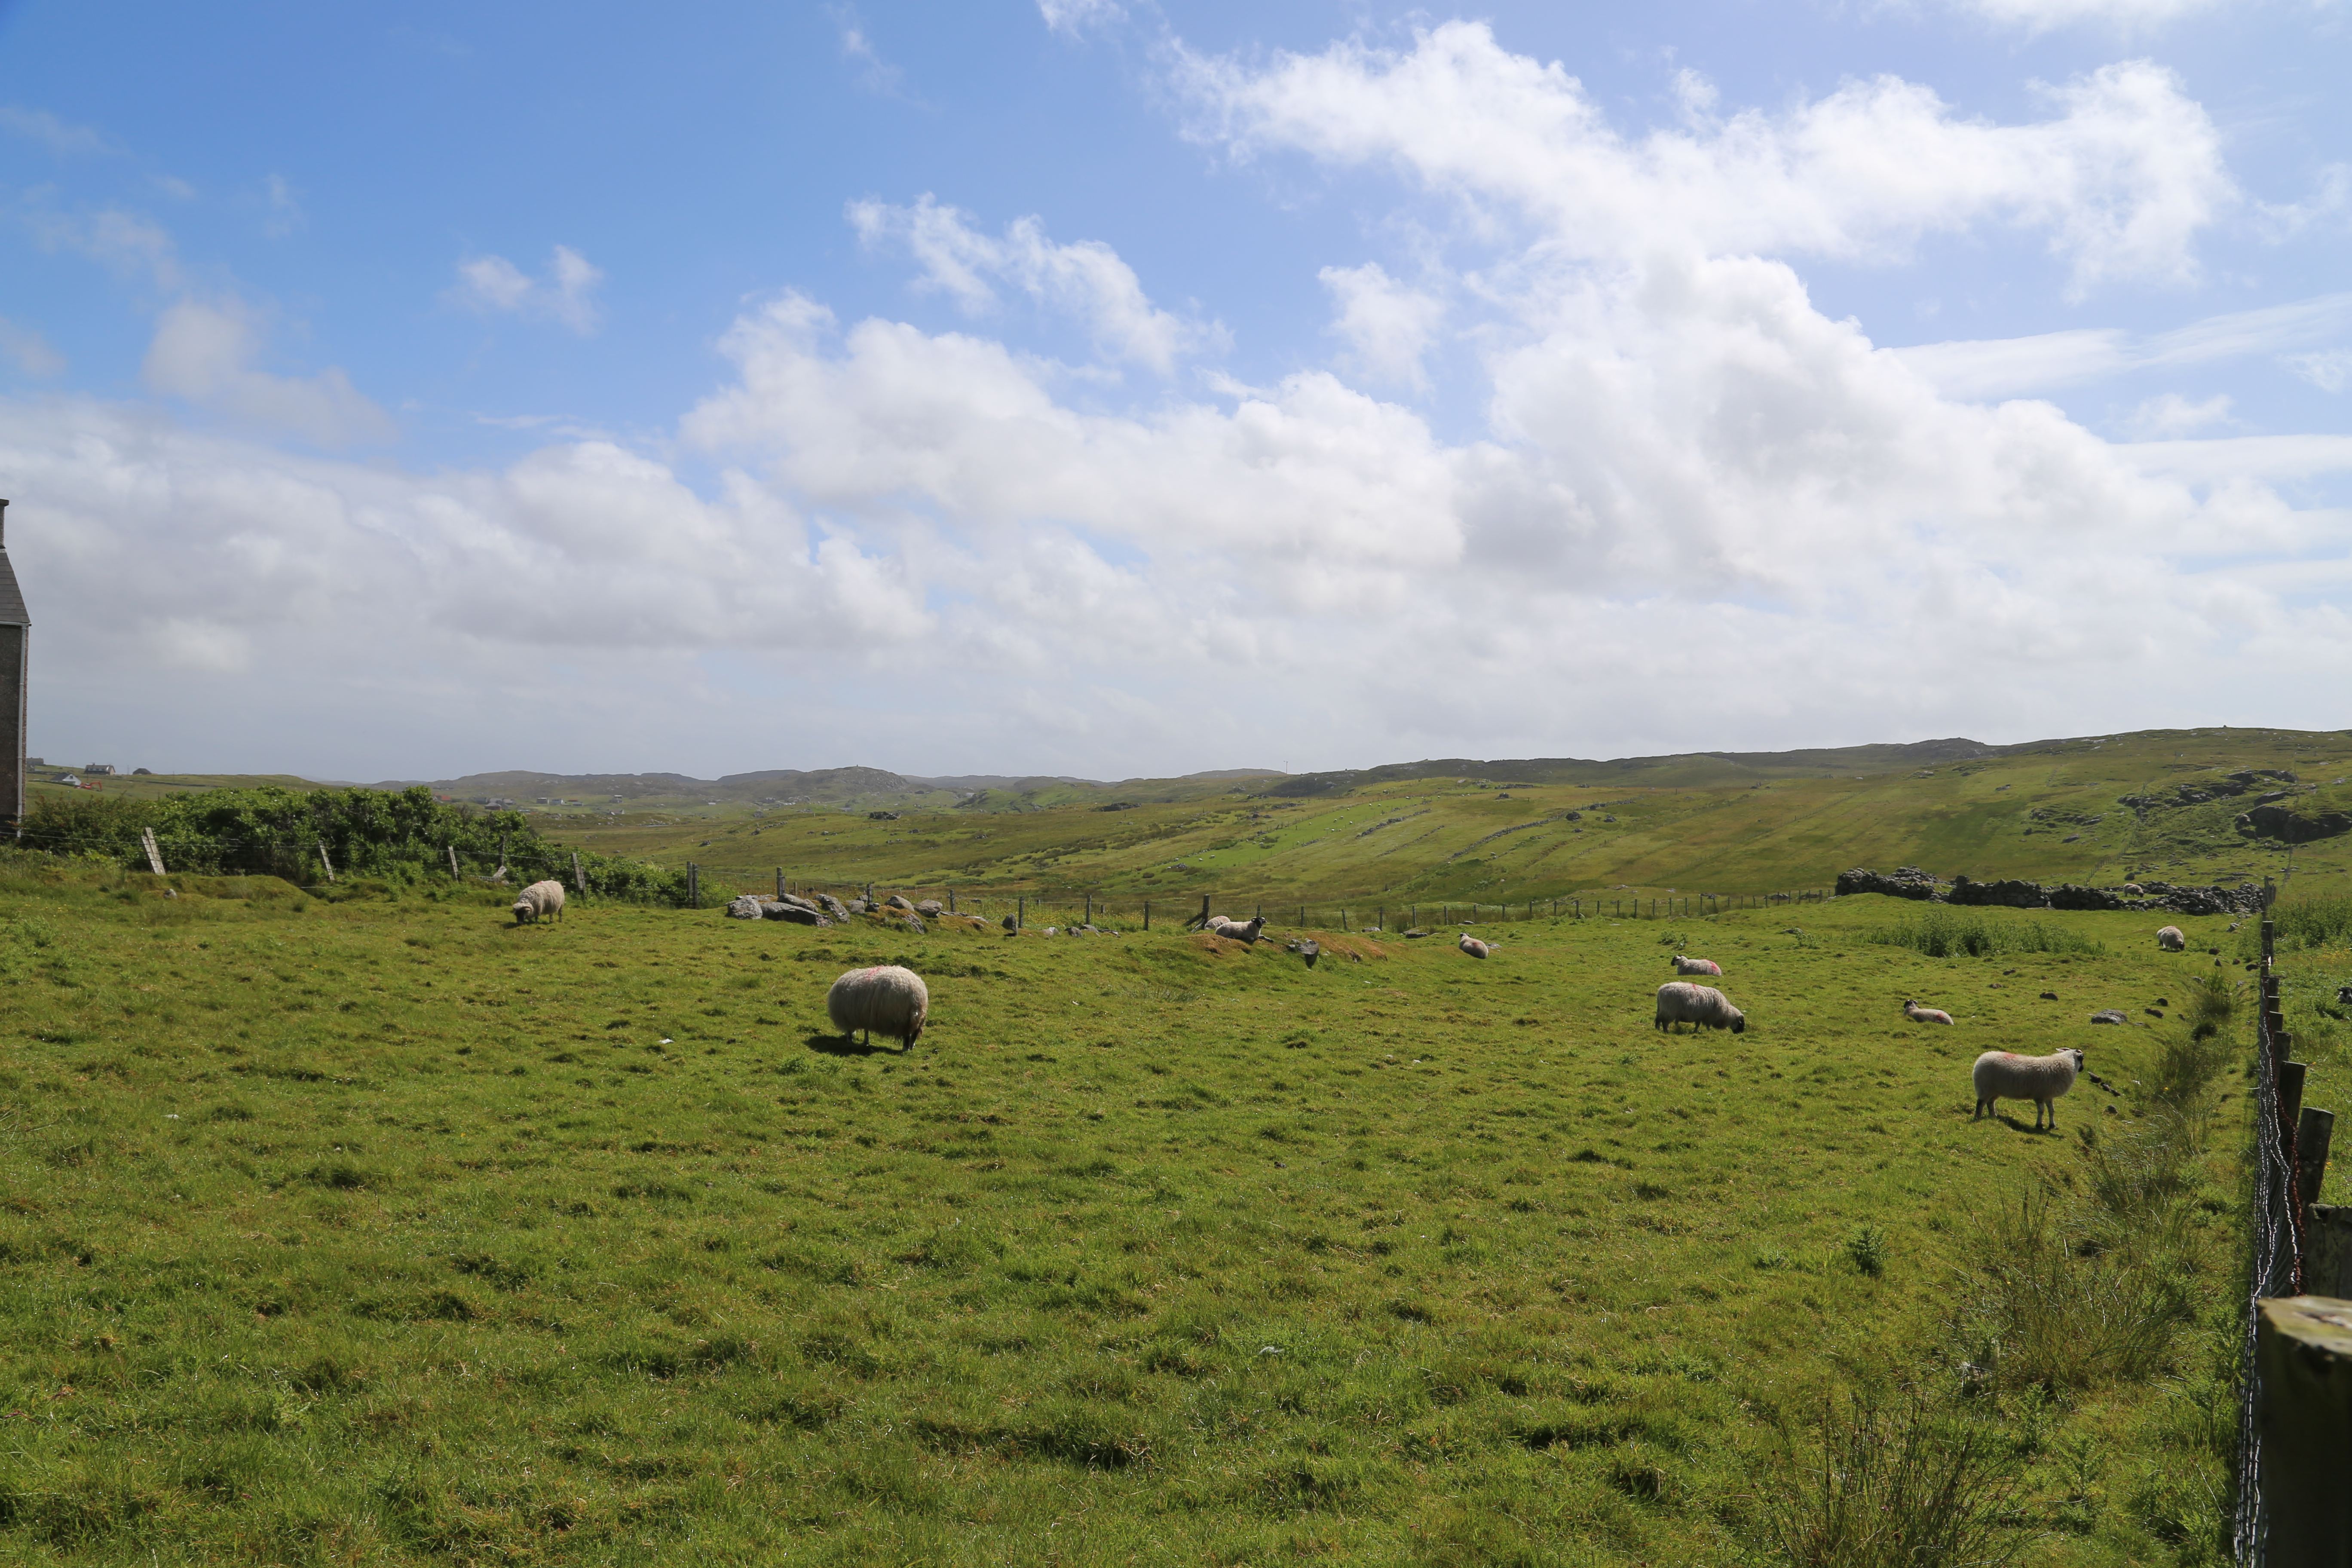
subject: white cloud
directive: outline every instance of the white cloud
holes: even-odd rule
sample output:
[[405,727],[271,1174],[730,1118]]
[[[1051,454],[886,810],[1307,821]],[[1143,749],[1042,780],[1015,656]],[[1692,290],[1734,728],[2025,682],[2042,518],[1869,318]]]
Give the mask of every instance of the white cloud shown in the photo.
[[2035,34],[2072,26],[2096,25],[2132,35],[2149,33],[2187,16],[2221,7],[2224,0],[1959,0],[1960,6],[1994,23]]
[[2352,379],[2352,351],[2340,349],[2286,356],[2284,362],[2295,374],[2324,392],[2340,393]]
[[267,176],[264,184],[265,214],[262,231],[269,238],[283,238],[299,231],[308,221],[296,192],[281,175],[273,173]]
[[65,360],[55,352],[38,331],[0,318],[0,353],[14,362],[21,374],[28,377],[42,378],[57,374],[65,368]]
[[847,216],[866,244],[903,244],[923,268],[925,286],[949,294],[967,314],[981,315],[998,303],[996,285],[1007,285],[1085,322],[1099,350],[1166,374],[1181,354],[1223,344],[1223,328],[1189,322],[1151,304],[1135,273],[1111,247],[1095,240],[1059,245],[1049,238],[1036,216],[1015,219],[999,238],[977,230],[965,212],[938,204],[928,193],[908,207],[866,200],[850,205]]
[[1385,384],[1420,387],[1427,384],[1422,363],[1444,319],[1446,306],[1439,295],[1411,288],[1390,277],[1378,263],[1369,263],[1351,268],[1325,267],[1318,278],[1333,295],[1339,310],[1331,329],[1345,343],[1349,363],[1370,380]]
[[99,261],[121,277],[143,275],[159,289],[178,290],[183,281],[174,241],[167,231],[145,217],[115,207],[68,215],[37,208],[25,212],[24,220],[44,250],[75,252]]
[[58,156],[121,156],[122,150],[96,130],[65,121],[49,111],[19,105],[0,105],[0,125],[45,145]]
[[164,310],[142,365],[142,381],[151,389],[228,416],[249,426],[285,432],[326,447],[390,438],[394,426],[380,407],[354,389],[341,368],[330,368],[310,378],[281,376],[254,367],[265,343],[261,323],[253,311],[233,300],[205,303],[188,299]]
[[[2352,329],[2352,293],[2334,293],[2278,306],[2218,315],[2141,339],[2117,329],[2077,329],[2016,339],[1958,341],[1906,347],[1895,352],[1949,396],[1975,399],[2044,392],[2131,372],[2212,363],[2273,353]],[[2299,365],[2302,359],[2325,359],[2326,355],[2305,355],[2288,363]]]
[[1124,7],[1116,0],[1038,0],[1038,8],[1046,26],[1052,31],[1075,36],[1089,26],[1106,24],[1120,19],[1124,15]]
[[853,7],[833,4],[826,10],[835,25],[843,58],[860,66],[859,85],[866,90],[890,97],[906,98],[902,69],[882,56]]
[[1878,261],[1902,256],[1920,237],[1998,221],[2044,231],[2079,292],[2113,279],[2184,282],[2199,272],[2191,242],[2236,195],[2213,123],[2169,70],[2144,60],[2112,65],[2045,91],[2059,117],[2006,127],[1957,117],[1928,88],[1887,76],[1853,83],[1775,116],[1753,110],[1633,140],[1611,128],[1601,109],[1562,68],[1504,51],[1485,24],[1453,21],[1422,32],[1408,54],[1344,41],[1318,55],[1280,54],[1264,68],[1179,51],[1178,80],[1196,107],[1195,135],[1224,143],[1237,157],[1287,148],[1332,163],[1391,165],[1440,194],[1468,203],[1496,203],[1539,226],[1553,253],[1614,263],[1666,249],[1709,254],[1752,251]]
[[2144,441],[2170,439],[2189,436],[2212,426],[2237,424],[2231,415],[2232,398],[2221,394],[2195,403],[2179,394],[2168,393],[2142,402],[2124,422],[2125,427],[2137,438]]
[[546,276],[534,279],[502,256],[488,255],[459,262],[456,299],[480,310],[518,313],[551,319],[583,336],[594,333],[601,322],[601,312],[593,296],[604,273],[567,246],[554,247]]

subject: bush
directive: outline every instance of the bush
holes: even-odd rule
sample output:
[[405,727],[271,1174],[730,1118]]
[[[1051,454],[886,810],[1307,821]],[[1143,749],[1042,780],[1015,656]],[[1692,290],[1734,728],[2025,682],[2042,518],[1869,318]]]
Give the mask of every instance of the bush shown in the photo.
[[[2274,926],[2274,950],[2281,952],[2317,949],[2352,940],[2352,894],[2303,898],[2275,904],[2268,914]],[[2241,931],[2240,956],[2250,958],[2259,954],[2259,924],[2249,921]]]
[[2005,920],[1979,913],[1963,914],[1932,908],[1918,918],[1864,932],[1862,940],[1874,944],[1908,947],[1932,958],[1980,957],[2014,952],[2103,954],[2104,945],[2064,927],[2039,920]]
[[[2047,1194],[2002,1208],[1983,1226],[1966,1251],[1970,1262],[1960,1310],[1962,1339],[1975,1346],[1975,1358],[2001,1387],[2067,1393],[2146,1380],[2167,1368],[2177,1332],[2193,1317],[2192,1273],[2168,1225],[2156,1236],[2136,1233],[2129,1223],[2136,1214],[2117,1215],[2095,1205],[2072,1214],[2069,1225]],[[2120,1184],[2108,1195],[2128,1197],[2127,1184]]]

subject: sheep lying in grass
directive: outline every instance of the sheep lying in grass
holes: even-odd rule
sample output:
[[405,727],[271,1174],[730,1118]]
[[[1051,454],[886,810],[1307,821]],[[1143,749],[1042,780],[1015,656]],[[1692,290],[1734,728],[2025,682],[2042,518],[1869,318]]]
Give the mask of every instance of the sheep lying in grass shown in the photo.
[[1262,914],[1246,922],[1234,921],[1220,914],[1211,917],[1203,929],[1213,935],[1254,944],[1258,939],[1265,923],[1265,918]]
[[1658,1030],[1671,1032],[1671,1026],[1681,1022],[1713,1028],[1728,1028],[1735,1034],[1745,1033],[1745,1016],[1718,990],[1687,982],[1670,982],[1657,989],[1655,1024]]
[[910,1050],[921,1034],[928,1017],[928,990],[921,977],[902,966],[887,965],[849,971],[837,977],[829,991],[826,1003],[829,1018],[845,1037],[862,1032],[868,1037],[877,1033],[899,1040],[901,1051]]
[[1676,974],[1686,975],[1704,974],[1720,976],[1723,972],[1719,964],[1714,961],[1677,954],[1669,961]]
[[1471,936],[1465,932],[1460,936],[1457,945],[1460,951],[1472,957],[1483,960],[1490,955],[1494,945]]
[[1912,1022],[1952,1025],[1955,1021],[1947,1011],[1924,1006],[1914,1000],[1907,1000],[1904,1005],[1905,1016]]
[[2185,950],[2186,941],[2184,933],[2178,927],[2167,926],[2157,931],[2157,938],[2160,950],[2168,952],[2180,952]]
[[561,884],[552,880],[542,880],[522,889],[512,907],[517,925],[530,923],[541,920],[561,917],[565,905],[565,893]]
[[2084,1070],[2084,1052],[2069,1047],[2046,1057],[2026,1057],[2005,1051],[1989,1051],[1979,1057],[1971,1072],[1977,1107],[1971,1121],[1995,1114],[1999,1099],[2032,1100],[2037,1105],[2035,1131],[2042,1131],[2045,1112],[2050,1129],[2055,1130],[2054,1100],[2069,1091],[2077,1074]]

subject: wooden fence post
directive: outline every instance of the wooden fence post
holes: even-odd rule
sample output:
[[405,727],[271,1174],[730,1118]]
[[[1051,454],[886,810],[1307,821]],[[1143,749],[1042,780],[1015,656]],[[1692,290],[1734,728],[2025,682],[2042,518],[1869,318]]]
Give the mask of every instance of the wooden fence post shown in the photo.
[[2332,1138],[2334,1113],[2320,1108],[2302,1108],[2296,1129],[2297,1184],[2300,1201],[2306,1205],[2315,1203],[2323,1188]]
[[501,833],[499,842],[499,865],[497,872],[493,873],[492,881],[503,879],[508,870],[509,835]]
[[688,892],[689,908],[699,909],[698,877],[698,865],[690,861],[688,865]]
[[461,874],[454,849],[454,843],[445,844],[445,848],[453,879],[461,879]]
[[336,881],[335,872],[329,857],[327,848],[321,837],[316,840],[319,856],[328,881],[331,884]]
[[2342,1563],[2346,1541],[2352,1540],[2352,1489],[2344,1486],[2347,1447],[2352,1447],[2352,1316],[2341,1300],[2303,1295],[2258,1300],[2255,1370],[2261,1393],[2256,1419],[2261,1443],[2261,1490],[2264,1522],[2263,1560],[2275,1565]]
[[1148,899],[1143,902],[1142,920],[1142,929],[1147,931],[1150,929],[1150,904]]
[[574,880],[574,890],[584,894],[586,889],[581,857],[579,851],[575,850],[571,854]]
[[1092,895],[1090,890],[1085,895],[1085,918],[1084,924],[1092,925],[1094,921],[1094,907]]
[[946,889],[949,912],[957,912],[956,889],[951,886]]
[[1025,926],[1025,896],[1016,899],[1016,917],[1015,929],[1019,930]]
[[152,873],[160,877],[165,874],[157,841],[152,827],[142,828],[143,846]]

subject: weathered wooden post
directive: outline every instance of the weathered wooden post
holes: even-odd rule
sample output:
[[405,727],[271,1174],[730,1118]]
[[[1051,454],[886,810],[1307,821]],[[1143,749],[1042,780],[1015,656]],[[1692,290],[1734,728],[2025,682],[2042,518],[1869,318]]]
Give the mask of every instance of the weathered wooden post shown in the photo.
[[1016,900],[1015,929],[1019,930],[1025,926],[1025,896]]
[[165,875],[158,844],[152,826],[142,829],[142,842],[152,872],[158,877]]
[[2324,1188],[2325,1175],[2332,1142],[2333,1112],[2315,1107],[2302,1109],[2297,1121],[2295,1147],[2297,1165],[2297,1189],[2300,1203],[2313,1206]]
[[337,879],[322,837],[315,840],[320,859],[327,879],[331,885]]
[[586,890],[583,870],[580,852],[575,849],[571,855],[575,891],[584,894]]
[[462,878],[455,853],[453,843],[445,843],[445,849],[453,880]]
[[27,806],[26,780],[29,614],[5,547],[5,518],[7,500],[0,499],[0,828],[22,837],[22,818]]
[[698,866],[693,862],[688,862],[688,893],[689,908],[699,909],[698,877]]
[[1085,896],[1085,923],[1090,926],[1094,923],[1094,907],[1092,895],[1090,889]]
[[2262,1561],[2274,1568],[2340,1568],[2352,1559],[2352,1488],[2344,1483],[2352,1470],[2352,1301],[2328,1296],[2267,1298],[2257,1302],[2256,1373],[2261,1389],[2256,1420],[2261,1442],[2261,1490],[2264,1524]]
[[1148,899],[1143,902],[1142,918],[1142,929],[1147,931],[1150,929],[1150,904]]

